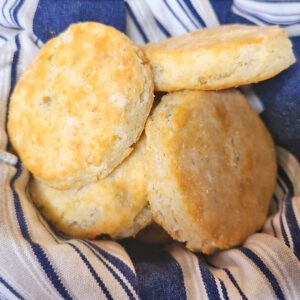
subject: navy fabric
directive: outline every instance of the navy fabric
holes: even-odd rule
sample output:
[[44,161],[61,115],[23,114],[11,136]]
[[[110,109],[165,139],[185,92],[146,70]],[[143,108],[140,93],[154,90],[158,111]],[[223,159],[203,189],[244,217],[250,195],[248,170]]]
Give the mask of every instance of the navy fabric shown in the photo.
[[169,253],[165,252],[161,246],[153,245],[136,240],[128,239],[122,243],[134,264],[137,274],[140,298],[145,300],[158,299],[175,299],[179,300],[186,299],[186,294],[181,267],[178,263]]
[[211,3],[218,17],[220,23],[223,24],[239,23],[244,24],[249,24],[249,25],[253,24],[253,23],[242,17],[233,13],[231,9],[233,2],[232,0],[220,0],[222,1],[216,0],[212,0]]
[[[261,100],[264,103],[265,109],[262,114],[262,117],[273,136],[276,143],[287,149],[300,159],[300,84],[299,80],[300,76],[300,59],[296,63],[288,69],[273,78],[254,85],[253,84],[254,89]],[[296,57],[300,58],[300,37],[291,38]]]
[[55,36],[66,29],[70,24],[85,21],[94,21],[103,23],[114,27],[121,31],[125,32],[125,11],[124,2],[121,0],[83,0],[85,1],[79,0],[40,0],[36,12],[33,23],[33,31],[42,42],[45,42],[49,39]]

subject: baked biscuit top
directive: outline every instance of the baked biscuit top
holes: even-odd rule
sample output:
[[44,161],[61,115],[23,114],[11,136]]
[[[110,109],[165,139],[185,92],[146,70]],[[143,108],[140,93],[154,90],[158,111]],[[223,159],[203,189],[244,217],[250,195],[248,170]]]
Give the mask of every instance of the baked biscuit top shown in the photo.
[[131,151],[131,146],[138,138],[142,131],[153,101],[153,91],[151,74],[141,50],[132,43],[125,35],[110,27],[96,23],[80,23],[71,26],[62,34],[46,43],[36,58],[22,76],[13,93],[10,106],[8,129],[12,143],[27,168],[37,177],[54,187],[63,189],[91,182],[108,175]]

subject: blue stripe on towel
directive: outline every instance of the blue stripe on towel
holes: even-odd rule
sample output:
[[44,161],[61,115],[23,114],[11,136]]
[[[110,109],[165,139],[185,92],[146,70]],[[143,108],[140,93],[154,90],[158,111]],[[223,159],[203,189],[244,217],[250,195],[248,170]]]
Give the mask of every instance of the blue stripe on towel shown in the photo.
[[223,281],[224,280],[220,280],[221,287],[223,295],[223,297],[225,300],[229,300],[228,293],[225,285]]
[[12,14],[13,8],[14,10],[15,4],[16,6],[19,0],[15,0],[15,1],[11,6],[9,9],[9,15],[11,19],[12,20],[10,21],[15,23],[16,26],[17,24],[16,23],[13,18]]
[[[125,263],[118,258],[108,253],[104,250],[96,245],[92,242],[85,240],[75,239],[91,251],[104,265],[112,274],[114,276],[121,286],[131,299],[135,299],[131,292],[128,288],[126,284],[112,268],[105,261],[102,257],[109,261],[112,265],[122,273],[127,280],[129,284],[138,295],[137,283],[137,279],[135,275]],[[55,233],[45,227],[45,228],[50,234],[52,236],[56,243],[60,244],[64,244],[73,245],[73,238],[66,236],[59,232]],[[63,242],[59,241],[62,240]]]
[[138,21],[131,9],[129,5],[127,4],[129,3],[125,3],[127,11],[130,17],[135,25],[137,29],[141,35],[145,43],[148,43],[149,41],[148,37],[147,36]]
[[8,41],[9,40],[5,37],[1,35],[0,34],[0,38],[4,40],[4,41]]
[[201,276],[202,274],[202,279],[204,283],[205,289],[209,300],[216,300],[221,299],[218,289],[216,281],[213,275],[209,269],[205,266],[201,265],[201,263],[199,260],[199,265]]
[[283,219],[284,209],[285,209],[283,201],[280,201],[279,217],[280,227],[283,237],[285,244],[289,247],[290,247],[290,243],[288,237],[285,227],[283,223]]
[[[85,245],[105,266],[119,283],[126,293],[128,295],[129,299],[135,299],[134,295],[132,293],[129,289],[128,287],[120,277],[110,265],[94,250],[87,242],[82,240],[81,243]],[[138,294],[138,292],[136,289],[136,293]],[[132,288],[134,288],[133,285]],[[129,283],[131,286],[130,282]]]
[[15,296],[19,299],[23,300],[25,298],[21,296],[11,285],[0,276],[0,282]]
[[[74,238],[68,238],[63,236],[61,233],[57,232],[55,233],[50,229],[42,223],[43,226],[52,237],[53,239],[57,244],[68,245],[77,253],[82,261],[88,269],[95,280],[98,284],[102,292],[106,295],[108,291],[108,293],[109,293],[107,288],[103,282],[99,277],[100,276],[95,277],[95,272],[94,268],[92,273],[90,268],[91,264],[88,260],[86,256],[71,242]],[[87,246],[80,240],[76,240],[80,242],[85,246]],[[102,284],[99,285],[99,280]]]
[[182,21],[172,8],[168,2],[167,0],[163,0],[167,8],[175,18],[188,33],[189,29],[187,27]]
[[19,22],[18,15],[18,13],[20,9],[24,2],[24,0],[20,0],[15,8],[13,12],[13,18],[17,25],[21,28],[21,26]]
[[280,286],[276,278],[270,270],[265,264],[259,257],[258,255],[248,248],[244,247],[241,247],[240,250],[243,254],[249,258],[253,263],[255,263],[258,268],[264,275],[267,279],[271,285],[278,299],[285,299],[284,295]]
[[97,273],[91,264],[88,260],[76,246],[71,243],[67,242],[67,244],[75,250],[78,254],[88,269],[92,275],[94,279],[103,292],[107,299],[112,300],[114,300],[113,299],[105,284],[104,283],[98,275]]
[[181,2],[180,0],[177,0],[177,2],[182,9],[185,14],[187,17],[192,23],[195,27],[195,28],[199,28],[199,25],[195,23],[195,22],[188,12],[187,10]]
[[[11,68],[11,78],[9,94],[7,104],[6,116],[5,129],[7,134],[8,134],[7,123],[8,122],[9,106],[11,98],[12,93],[17,79],[17,65],[19,60],[20,42],[19,37],[20,36],[16,35],[15,40],[16,49],[13,56]],[[8,140],[8,146],[10,142]]]
[[129,282],[134,283],[136,283],[136,284],[132,285],[135,291],[139,290],[138,289],[138,288],[136,281],[136,276],[132,270],[121,260],[118,257],[114,256],[96,245],[91,242],[87,241],[88,244],[97,252],[109,261],[114,265],[115,265],[118,270],[127,278]]
[[167,37],[171,37],[171,35],[169,31],[165,28],[159,20],[154,17],[155,22],[162,33]]
[[186,0],[184,1],[190,11],[195,18],[200,24],[202,27],[206,27],[206,26],[200,15],[199,15],[197,11],[193,5],[190,0]]
[[49,260],[41,246],[37,243],[32,240],[29,233],[24,213],[22,207],[21,202],[17,193],[14,185],[16,181],[20,176],[22,172],[22,168],[19,160],[16,166],[17,170],[16,174],[13,176],[10,182],[10,187],[12,191],[13,195],[16,216],[21,233],[24,238],[30,245],[36,257],[38,262],[42,268],[45,274],[53,286],[64,299],[72,299],[72,298],[65,287],[62,283],[60,279]]
[[9,22],[5,14],[5,8],[8,1],[9,0],[5,0],[5,1],[2,7],[2,15],[6,22],[9,23]]
[[227,268],[223,268],[223,269],[229,278],[232,283],[236,288],[238,291],[240,295],[243,300],[248,300],[248,299],[241,289],[236,280],[232,274]]
[[[230,280],[239,293],[241,297],[243,300],[247,300],[247,298],[238,284],[231,272],[226,268],[219,267],[210,262],[209,260],[205,259],[205,262],[210,266],[216,269],[223,270],[227,275]],[[229,299],[227,290],[223,280],[219,279],[221,286],[223,294],[223,298],[225,299]]]
[[279,167],[279,175],[285,184],[287,188],[288,189],[285,188],[281,182],[278,182],[285,193],[285,197],[284,201],[285,205],[285,211],[286,219],[293,243],[293,248],[294,252],[298,259],[299,261],[300,259],[300,228],[293,207],[293,202],[294,188],[293,184],[288,176],[282,167]]

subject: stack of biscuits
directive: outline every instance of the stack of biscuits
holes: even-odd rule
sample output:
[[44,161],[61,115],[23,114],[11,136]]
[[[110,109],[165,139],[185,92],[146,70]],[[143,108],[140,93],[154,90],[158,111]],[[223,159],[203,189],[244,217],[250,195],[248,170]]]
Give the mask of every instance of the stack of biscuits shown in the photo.
[[[152,222],[159,224],[173,239],[185,243],[190,250],[209,253],[241,244],[248,236],[261,228],[265,221],[275,184],[276,172],[275,150],[270,134],[242,94],[233,88],[272,77],[287,68],[295,62],[291,44],[284,30],[276,26],[263,27],[239,25],[230,25],[198,31],[144,46],[138,46],[122,33],[104,24],[89,22],[72,25],[64,32],[44,45],[35,59],[23,74],[12,95],[10,104],[8,130],[12,145],[26,167],[32,174],[29,188],[31,199],[49,222],[64,234],[76,237],[93,239],[105,236],[115,239],[132,237]],[[158,92],[161,97],[153,97]]]

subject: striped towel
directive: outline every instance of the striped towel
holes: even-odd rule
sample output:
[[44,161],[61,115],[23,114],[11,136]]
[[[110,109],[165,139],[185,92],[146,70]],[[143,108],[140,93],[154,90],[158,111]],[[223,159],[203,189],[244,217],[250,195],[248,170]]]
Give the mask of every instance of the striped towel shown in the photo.
[[[296,157],[300,158],[300,1],[254,0],[219,1],[215,0],[107,0],[0,0],[0,193],[0,299],[208,299],[300,299],[300,167]],[[213,256],[195,255],[177,243],[164,247],[146,245],[133,239],[118,243],[110,241],[91,241],[67,238],[53,231],[44,220],[29,200],[26,188],[29,174],[17,157],[11,153],[6,128],[7,112],[11,93],[20,75],[33,58],[43,43],[63,30],[71,23],[88,20],[103,22],[124,31],[137,43],[145,43],[184,33],[198,28],[215,26],[221,23],[278,24],[286,28],[292,40],[298,63],[274,78],[255,85],[244,87],[243,91],[270,129],[277,144],[279,170],[276,189],[271,208],[271,213],[261,232],[250,236],[242,247],[221,252]]]

